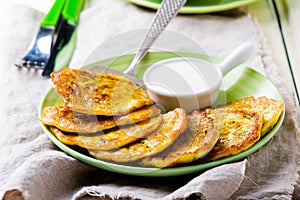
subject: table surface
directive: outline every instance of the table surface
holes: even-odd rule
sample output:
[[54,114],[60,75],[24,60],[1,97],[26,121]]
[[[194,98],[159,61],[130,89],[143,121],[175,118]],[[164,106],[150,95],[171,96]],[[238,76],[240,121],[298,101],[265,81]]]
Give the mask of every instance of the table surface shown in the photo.
[[[291,90],[295,95],[295,102],[299,110],[300,99],[299,95],[300,91],[300,68],[299,70],[300,62],[300,29],[296,22],[300,17],[300,0],[266,0],[264,1],[258,1],[248,6],[249,10],[256,18],[266,36],[268,43],[270,47],[272,56],[279,67],[282,75],[284,76],[290,85],[287,89]],[[45,13],[49,10],[54,2],[54,0],[47,0],[42,3],[39,3],[35,0],[28,0],[24,1],[20,0],[0,0],[0,10],[12,4],[19,3],[26,4]],[[104,0],[88,0],[88,6],[93,6]]]
[[298,21],[300,17],[300,11],[299,13],[300,5],[300,1],[294,0],[288,0],[284,1],[276,0],[276,5],[275,9],[277,12],[279,28],[281,29],[282,39],[285,46],[285,54],[287,58],[290,70],[293,78],[293,82],[295,87],[295,92],[297,96],[299,103],[300,91],[300,71],[299,67],[300,61],[300,30]]
[[300,30],[296,23],[297,15],[300,15],[299,11],[300,7],[300,1],[292,0],[281,1],[279,0],[268,0],[266,1],[259,1],[250,5],[249,4],[249,9],[252,14],[256,17],[263,30],[268,42],[269,48],[270,46],[272,56],[276,63],[279,67],[282,75],[287,79],[289,84],[289,88],[294,93],[296,105],[299,107],[300,74],[299,63],[300,65],[300,57],[298,56],[300,52]]

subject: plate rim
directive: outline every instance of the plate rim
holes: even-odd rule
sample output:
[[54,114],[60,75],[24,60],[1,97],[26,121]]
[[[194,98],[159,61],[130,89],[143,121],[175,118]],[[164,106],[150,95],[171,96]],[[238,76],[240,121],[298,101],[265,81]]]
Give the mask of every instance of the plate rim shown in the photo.
[[[239,7],[245,6],[247,5],[255,2],[259,0],[239,0],[237,1],[233,1],[225,4],[220,5],[202,6],[184,6],[180,9],[179,13],[182,14],[199,14],[204,13],[219,12],[228,10],[233,9]],[[150,0],[128,0],[130,3],[143,7],[149,8],[155,10],[159,9],[160,3],[157,3]]]
[[[204,163],[186,166],[170,168],[166,168],[162,169],[149,167],[139,167],[131,166],[108,162],[100,160],[94,158],[81,153],[62,143],[56,138],[46,126],[40,122],[40,124],[43,130],[47,135],[51,141],[63,151],[68,154],[85,163],[101,169],[128,175],[140,176],[157,177],[162,177],[184,175],[203,171],[212,168],[244,159],[248,156],[261,149],[264,145],[270,141],[273,136],[277,133],[283,122],[285,115],[285,107],[278,121],[271,131],[265,134],[261,139],[248,149],[238,154],[217,160]],[[282,101],[285,106],[284,100],[280,92],[270,80],[257,71],[244,65],[240,65],[240,66],[233,70],[249,69],[260,75],[263,78],[272,86],[276,94],[279,98],[278,100]],[[54,93],[56,98],[60,98],[58,94],[55,92],[52,86],[44,95],[40,104],[38,114],[40,118],[48,96]],[[197,58],[203,59],[208,58],[213,61],[217,62],[218,58],[210,59],[213,57],[208,55],[186,52],[179,52],[175,55],[190,55],[197,56]],[[93,64],[88,65],[81,67],[85,69],[92,66]],[[114,59],[114,57],[106,59],[97,62],[95,63],[99,63],[105,60]],[[124,55],[133,57],[133,54],[128,54]],[[151,52],[155,54],[159,54],[161,52]]]

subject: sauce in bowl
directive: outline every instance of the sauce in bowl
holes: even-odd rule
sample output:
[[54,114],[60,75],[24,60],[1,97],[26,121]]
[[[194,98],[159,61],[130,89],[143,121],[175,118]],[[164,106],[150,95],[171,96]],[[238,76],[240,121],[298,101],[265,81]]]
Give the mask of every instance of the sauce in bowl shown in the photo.
[[212,63],[194,58],[173,58],[156,63],[147,69],[144,75],[143,79],[148,91],[149,96],[157,103],[161,104],[163,106],[168,110],[174,109],[176,107],[182,107],[188,112],[189,112],[195,109],[205,107],[211,105],[216,99],[219,86],[222,80],[222,72]]

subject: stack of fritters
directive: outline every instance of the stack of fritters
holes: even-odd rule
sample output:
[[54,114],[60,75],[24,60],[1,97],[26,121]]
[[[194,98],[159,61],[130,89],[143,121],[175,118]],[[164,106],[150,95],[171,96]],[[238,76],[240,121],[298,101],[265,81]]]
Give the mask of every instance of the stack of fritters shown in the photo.
[[145,92],[132,81],[121,76],[95,72],[93,73],[81,70],[64,68],[59,72],[55,72],[51,74],[52,79],[55,91],[64,98],[65,102],[52,106],[44,108],[41,119],[42,124],[49,125],[52,132],[60,141],[68,145],[77,145],[84,148],[95,150],[107,150],[117,148],[123,146],[148,135],[159,127],[162,120],[161,111],[156,106],[152,105],[152,101]]
[[195,111],[188,115],[183,109],[177,108],[162,115],[160,109],[155,106],[144,90],[130,80],[118,75],[109,74],[64,68],[59,72],[51,73],[55,91],[64,98],[65,102],[52,106],[44,108],[41,119],[42,123],[49,126],[52,133],[63,143],[69,145],[76,145],[87,149],[91,155],[98,159],[119,163],[131,162],[143,166],[152,166],[161,168],[181,165],[195,161],[206,162],[237,154],[248,149],[276,124],[284,108],[283,102],[263,97],[249,97],[230,102],[226,105]]

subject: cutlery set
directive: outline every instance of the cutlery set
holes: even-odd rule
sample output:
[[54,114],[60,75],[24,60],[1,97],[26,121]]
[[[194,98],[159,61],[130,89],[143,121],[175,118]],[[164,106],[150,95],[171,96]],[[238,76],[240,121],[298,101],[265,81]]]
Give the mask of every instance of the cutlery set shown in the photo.
[[56,58],[58,54],[68,43],[75,32],[76,27],[78,23],[78,18],[84,4],[84,0],[56,0],[49,12],[45,16],[41,22],[39,30],[30,47],[27,54],[22,58],[21,63],[15,65],[18,67],[24,67],[29,68],[42,69],[42,76],[49,76],[54,69],[55,63]]
[[[44,18],[41,23],[40,28],[27,54],[23,58],[20,64],[16,64],[15,66],[39,69],[43,69],[42,76],[49,76],[54,71],[56,58],[63,47],[67,45],[75,31],[78,21],[78,17],[84,3],[84,0],[56,0],[48,14]],[[164,0],[158,10],[147,35],[138,53],[137,53],[130,66],[125,73],[130,75],[134,75],[135,68],[147,52],[149,48],[156,39],[168,24],[177,14],[180,8],[185,4],[186,0]]]

